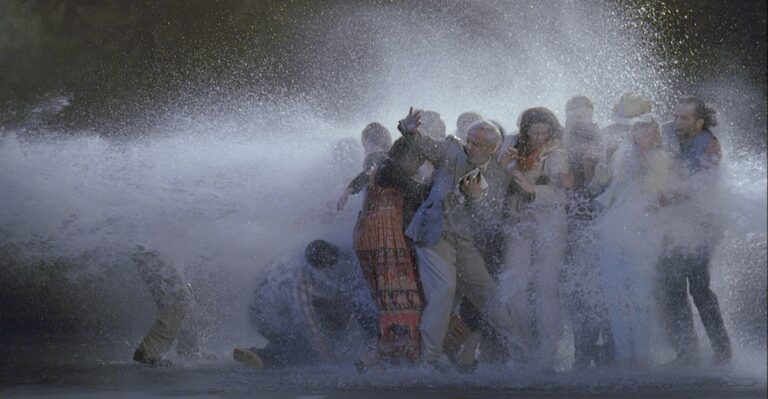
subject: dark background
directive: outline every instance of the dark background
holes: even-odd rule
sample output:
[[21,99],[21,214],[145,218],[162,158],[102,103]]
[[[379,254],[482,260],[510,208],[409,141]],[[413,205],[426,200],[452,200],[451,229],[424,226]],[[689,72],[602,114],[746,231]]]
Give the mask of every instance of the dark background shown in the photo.
[[[353,70],[315,67],[324,32],[354,4],[324,1],[204,0],[168,1],[134,0],[7,0],[0,3],[0,125],[23,122],[38,101],[52,95],[64,95],[71,99],[71,106],[50,121],[74,128],[131,125],[139,113],[144,120],[163,113],[163,107],[179,100],[178,94],[191,87],[206,87],[207,95],[236,96],[304,96],[315,89],[340,95],[314,98],[314,106],[334,118],[340,111],[370,99],[365,92],[352,87],[364,87],[379,65],[376,52],[366,46],[363,38],[347,38],[353,45],[346,47],[355,64]],[[759,93],[766,92],[766,1],[670,0],[614,0],[610,2],[655,28],[659,35],[649,39],[663,59],[676,70],[678,93],[706,93],[705,83],[734,75],[746,76],[749,85]],[[386,7],[417,7],[426,11],[447,7],[442,1],[413,2],[376,0],[365,4]],[[766,103],[764,94],[745,104],[757,118],[755,126],[765,126]],[[309,21],[308,16],[324,15],[326,27]],[[764,149],[765,136],[757,143]]]

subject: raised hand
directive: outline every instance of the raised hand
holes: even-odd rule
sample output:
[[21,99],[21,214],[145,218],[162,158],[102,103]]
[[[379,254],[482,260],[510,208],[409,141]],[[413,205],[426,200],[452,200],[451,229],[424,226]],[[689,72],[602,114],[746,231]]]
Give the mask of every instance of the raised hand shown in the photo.
[[515,169],[514,165],[510,166],[510,163],[517,160],[519,156],[519,153],[517,149],[511,146],[504,151],[499,154],[498,160],[499,164],[505,167],[510,172]]
[[420,127],[421,123],[420,119],[421,117],[421,111],[415,111],[411,105],[407,116],[399,122],[399,128],[402,134],[415,133],[419,132],[418,128]]
[[511,171],[511,175],[514,181],[519,187],[520,189],[529,194],[533,194],[535,190],[535,186],[528,182],[523,173],[518,170]]
[[347,188],[337,201],[336,206],[337,211],[341,212],[344,208],[346,204],[351,193],[351,189]]
[[481,177],[480,173],[476,173],[478,174],[466,176],[460,183],[460,187],[462,192],[473,200],[477,200],[482,196],[483,190],[481,183]]

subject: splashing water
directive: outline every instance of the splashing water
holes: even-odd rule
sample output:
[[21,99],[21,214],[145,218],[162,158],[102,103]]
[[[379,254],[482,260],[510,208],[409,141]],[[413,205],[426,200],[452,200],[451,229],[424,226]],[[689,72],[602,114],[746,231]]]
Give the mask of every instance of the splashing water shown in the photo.
[[[307,242],[322,237],[349,249],[359,198],[339,214],[329,207],[361,165],[359,153],[341,161],[333,157],[333,144],[342,137],[359,137],[359,132],[369,121],[380,121],[396,133],[394,126],[411,105],[439,111],[449,126],[462,111],[474,110],[511,128],[522,109],[543,104],[561,115],[567,98],[582,93],[594,99],[598,124],[606,125],[608,112],[623,91],[638,91],[652,98],[668,98],[674,90],[675,70],[666,69],[653,44],[654,32],[615,8],[567,0],[555,11],[534,2],[487,2],[449,3],[439,8],[386,5],[335,9],[336,22],[332,27],[319,16],[306,16],[307,27],[324,26],[322,39],[311,50],[318,80],[309,85],[304,98],[271,95],[269,85],[258,88],[269,101],[205,95],[207,87],[192,88],[161,120],[133,127],[130,137],[106,138],[114,132],[57,130],[32,117],[28,123],[0,131],[0,268],[0,292],[19,308],[2,308],[1,320],[45,319],[82,341],[85,327],[90,325],[108,349],[93,357],[104,363],[128,358],[155,311],[133,266],[119,255],[132,245],[142,243],[163,252],[179,264],[192,284],[197,303],[208,316],[209,351],[223,354],[233,346],[254,341],[255,333],[247,323],[246,311],[255,275],[277,257],[300,252]],[[716,202],[727,220],[726,236],[718,249],[712,269],[714,291],[720,294],[724,316],[737,350],[738,371],[764,379],[766,338],[766,184],[765,153],[736,148],[738,133],[728,121],[744,117],[736,108],[724,108],[721,115],[725,150],[725,187]],[[369,100],[333,117],[317,109],[316,104],[332,102],[325,93],[342,96],[347,89],[350,96]],[[38,105],[35,114],[60,111],[70,105],[67,97],[56,97]],[[379,62],[369,73],[356,69],[354,57],[369,55]],[[337,82],[349,70],[355,80],[334,88],[325,85]],[[507,386],[498,375],[486,371],[485,382]],[[401,384],[402,376],[382,384]]]

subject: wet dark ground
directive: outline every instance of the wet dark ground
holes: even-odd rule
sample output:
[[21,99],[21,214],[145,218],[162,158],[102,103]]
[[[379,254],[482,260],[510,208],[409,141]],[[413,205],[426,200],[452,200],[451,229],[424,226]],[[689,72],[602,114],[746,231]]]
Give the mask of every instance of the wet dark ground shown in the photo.
[[0,390],[1,398],[34,397],[68,398],[83,397],[147,398],[164,397],[238,398],[247,397],[272,398],[487,398],[601,398],[616,397],[639,398],[766,398],[766,384],[755,380],[731,375],[713,376],[674,374],[635,374],[592,376],[565,374],[546,376],[533,376],[507,370],[503,372],[483,370],[473,376],[456,374],[434,375],[425,370],[392,370],[376,375],[357,375],[352,370],[338,369],[313,369],[270,371],[248,369],[232,363],[223,364],[156,369],[147,368],[137,364],[119,364],[84,366],[43,366],[36,369],[16,369],[9,374],[7,368],[3,373],[3,386]]
[[469,399],[478,398],[764,398],[768,395],[765,375],[764,354],[751,361],[740,359],[729,367],[684,370],[659,367],[651,370],[596,370],[543,374],[503,365],[481,365],[477,372],[471,374],[439,373],[423,368],[396,368],[362,374],[356,372],[351,365],[273,370],[250,369],[234,361],[224,352],[215,354],[216,360],[182,364],[169,368],[153,368],[129,361],[131,349],[128,345],[116,355],[85,343],[42,344],[38,341],[27,344],[16,342],[12,345],[3,345],[0,351],[3,361],[0,367],[0,398],[156,398],[165,397],[218,398],[396,398],[400,399],[423,398]]

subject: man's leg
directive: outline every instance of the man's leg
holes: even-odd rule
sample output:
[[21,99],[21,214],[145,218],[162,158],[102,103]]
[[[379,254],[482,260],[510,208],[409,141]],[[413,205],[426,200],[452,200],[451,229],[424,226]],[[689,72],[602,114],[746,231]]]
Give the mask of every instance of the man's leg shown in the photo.
[[615,344],[612,330],[611,330],[607,307],[603,304],[598,304],[597,311],[598,342],[602,337],[602,344],[597,344],[597,351],[595,360],[595,364],[600,367],[606,367],[612,365],[615,359]]
[[422,313],[420,324],[422,360],[427,362],[438,361],[442,353],[445,336],[447,332],[456,289],[456,269],[455,265],[456,253],[454,246],[444,239],[434,246],[415,246],[419,269],[419,273],[426,300],[426,304]]
[[139,245],[130,256],[147,286],[158,308],[157,318],[150,330],[138,346],[134,354],[134,361],[151,364],[168,363],[160,358],[161,354],[169,349],[178,333],[185,316],[188,311],[191,297],[188,287],[171,260],[156,251],[148,250]]
[[573,218],[569,218],[567,227],[565,271],[566,271],[564,304],[568,310],[573,332],[575,361],[572,368],[577,370],[590,366],[593,360],[596,365],[600,364],[598,342],[600,335],[600,318],[599,309],[597,265],[596,257],[597,251],[596,234],[592,227],[593,221]]
[[158,313],[157,318],[150,330],[138,346],[134,356],[134,360],[144,363],[154,364],[161,361],[160,355],[169,349],[173,342],[178,332],[186,312],[186,303],[177,303],[179,304],[166,305],[158,309]]
[[538,214],[535,238],[532,249],[533,258],[531,272],[533,285],[535,326],[538,337],[538,345],[535,356],[541,367],[554,369],[557,365],[558,344],[563,334],[564,321],[560,296],[560,279],[565,257],[566,229],[562,215],[558,216],[558,212],[553,210],[550,214]]
[[658,287],[657,296],[665,332],[679,359],[685,362],[695,362],[698,357],[698,341],[694,329],[692,311],[688,302],[687,282],[686,271],[689,267],[685,258],[676,251],[663,253],[657,267],[657,283]]
[[574,354],[575,358],[574,369],[581,369],[590,366],[593,358],[597,364],[597,343],[599,336],[598,324],[594,314],[594,310],[587,305],[588,301],[580,291],[574,291],[569,294],[570,298],[568,304],[569,314],[572,326],[574,339]]
[[716,360],[718,363],[730,360],[731,356],[731,345],[721,314],[717,297],[715,293],[710,289],[710,269],[709,271],[710,258],[703,249],[700,253],[690,259],[692,269],[689,278],[689,287],[690,293],[697,308],[715,354]]
[[482,311],[488,323],[503,336],[508,346],[513,345],[526,354],[530,343],[530,331],[528,327],[528,316],[523,305],[515,303],[506,305],[501,301],[496,284],[487,271],[479,252],[471,241],[461,238],[457,238],[457,274],[459,289],[476,307]]

